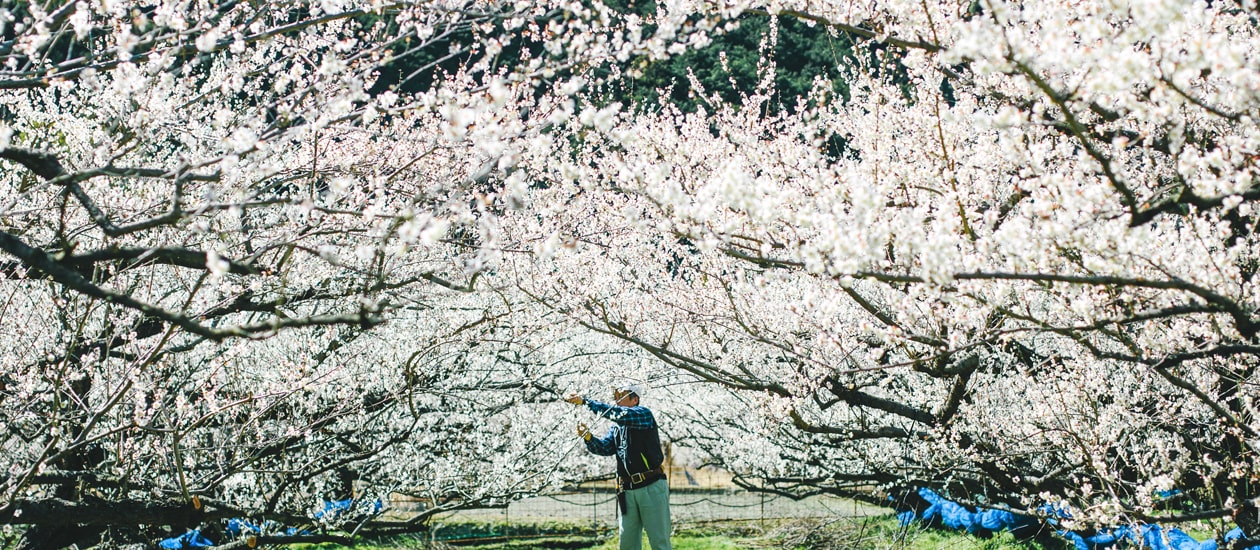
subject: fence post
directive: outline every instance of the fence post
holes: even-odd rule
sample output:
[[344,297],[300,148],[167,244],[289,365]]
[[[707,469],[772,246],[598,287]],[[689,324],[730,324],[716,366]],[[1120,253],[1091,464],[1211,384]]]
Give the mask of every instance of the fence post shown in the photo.
[[665,461],[665,472],[667,481],[667,485],[671,490],[673,487],[673,465],[672,442],[667,441],[664,443]]
[[763,533],[765,529],[765,493],[761,491],[760,496],[760,525]]

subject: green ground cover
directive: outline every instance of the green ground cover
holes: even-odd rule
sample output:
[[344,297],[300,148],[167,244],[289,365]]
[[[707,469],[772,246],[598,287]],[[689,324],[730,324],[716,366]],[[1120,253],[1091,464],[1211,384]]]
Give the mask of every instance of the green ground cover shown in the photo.
[[[683,527],[676,530],[672,543],[675,550],[722,550],[755,549],[805,550],[816,549],[963,550],[1061,550],[1067,547],[1052,536],[1030,541],[1019,541],[1006,532],[984,539],[964,533],[925,528],[914,525],[903,528],[892,514],[869,517],[797,520],[725,522]],[[431,535],[417,535],[363,542],[355,548],[371,550],[521,550],[568,549],[617,550],[616,531],[607,528],[596,530],[588,523],[547,522],[538,524],[493,522],[459,522],[436,526]],[[326,545],[292,545],[293,550],[336,550],[341,546]],[[643,548],[648,548],[645,538]]]

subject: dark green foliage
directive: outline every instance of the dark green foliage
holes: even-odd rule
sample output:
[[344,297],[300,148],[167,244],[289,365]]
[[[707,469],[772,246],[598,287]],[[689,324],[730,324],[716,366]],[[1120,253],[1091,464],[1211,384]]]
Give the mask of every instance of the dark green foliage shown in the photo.
[[954,95],[954,89],[948,78],[943,78],[940,85],[940,89],[942,96],[950,107],[952,107],[956,104],[956,99]]
[[[488,29],[464,23],[441,29],[437,35],[422,40],[414,36],[405,36],[389,47],[391,58],[379,68],[379,76],[368,91],[371,96],[390,90],[403,94],[428,91],[445,76],[455,73],[488,55],[485,46],[489,37],[513,37],[502,45],[501,50],[491,58],[487,68],[491,72],[516,69],[525,60],[546,55],[540,43],[519,30],[511,31],[504,28],[504,20],[510,13],[486,14],[481,23],[489,25]],[[381,19],[374,16],[364,16],[381,20],[392,33],[399,24],[391,18]],[[551,13],[536,19],[542,25],[550,18],[563,17],[562,14]]]
[[[710,44],[660,61],[631,60],[620,72],[631,76],[594,93],[602,98],[596,103],[619,101],[645,110],[659,106],[661,90],[684,112],[694,112],[704,100],[692,88],[688,70],[694,74],[706,97],[716,94],[724,102],[739,104],[756,89],[763,76],[762,56],[764,43],[776,69],[770,110],[793,109],[812,91],[816,77],[830,82],[832,93],[847,97],[844,69],[856,62],[854,41],[848,34],[831,32],[822,25],[810,24],[797,18],[747,14],[738,19],[738,27],[724,34],[714,34]],[[380,76],[368,92],[374,95],[390,89],[404,94],[428,90],[442,74],[454,72],[475,57],[479,38],[471,28],[450,29],[424,48],[416,48],[414,39],[401,41],[391,48],[394,57],[380,69]],[[523,59],[544,54],[538,43],[510,42],[497,57],[499,65],[511,67]],[[656,7],[653,0],[611,0],[608,5],[619,12],[650,18]],[[606,67],[590,67],[597,82],[613,72]],[[772,23],[778,25],[777,39],[771,43]],[[644,33],[655,32],[654,26],[646,25]]]
[[[416,47],[424,41],[410,37],[391,47],[392,59],[379,68],[379,77],[368,91],[372,96],[391,89],[399,93],[413,93],[428,91],[442,75],[457,72],[472,56],[465,45],[474,40],[473,32],[467,28],[450,29],[423,47]],[[397,26],[395,21],[386,22],[391,28]]]
[[[692,87],[688,74],[688,68],[694,74],[705,96],[717,95],[725,102],[741,104],[744,97],[753,92],[761,78],[762,42],[770,39],[772,22],[769,16],[748,14],[739,19],[739,27],[723,35],[715,35],[710,45],[641,67],[638,76],[628,80],[622,90],[612,93],[619,100],[649,109],[660,103],[659,91],[666,92],[669,100],[685,112],[694,112],[703,100]],[[813,89],[816,76],[830,81],[833,93],[847,96],[843,69],[854,60],[854,43],[848,35],[830,32],[821,25],[810,25],[794,17],[777,17],[778,36],[768,52],[775,65],[774,96],[768,109],[774,110],[795,108]]]
[[606,0],[604,4],[622,14],[633,14],[646,17],[655,13],[656,8],[656,4],[655,0]]

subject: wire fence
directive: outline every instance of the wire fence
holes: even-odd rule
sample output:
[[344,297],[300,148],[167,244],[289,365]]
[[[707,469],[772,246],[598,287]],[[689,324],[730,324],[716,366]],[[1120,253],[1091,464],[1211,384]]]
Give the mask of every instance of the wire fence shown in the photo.
[[[671,488],[670,503],[671,514],[675,524],[697,523],[721,521],[781,519],[788,518],[831,518],[882,514],[888,511],[841,498],[821,495],[798,500],[782,496],[736,490],[689,490],[681,488]],[[514,522],[532,522],[553,520],[579,523],[588,522],[594,526],[616,524],[619,519],[615,492],[600,488],[583,492],[577,491],[549,494],[514,502],[502,509],[464,510],[442,516],[439,520],[470,520]]]
[[[615,489],[607,482],[598,482],[514,502],[503,508],[455,511],[436,517],[433,523],[443,527],[432,532],[433,540],[460,542],[499,540],[515,540],[562,535],[601,537],[615,531],[620,519]],[[829,519],[887,514],[888,510],[837,497],[822,495],[799,499],[738,489],[729,483],[729,475],[692,470],[688,472],[676,471],[669,475],[671,516],[676,529],[723,522],[759,522],[764,527],[766,523],[786,519],[822,518]]]
[[[457,511],[435,518],[435,529],[429,533],[429,541],[455,544],[484,544],[511,541],[521,542],[562,537],[585,539],[588,545],[615,534],[619,518],[615,493],[600,489],[584,492],[567,492],[544,495],[512,503],[507,508]],[[671,514],[675,530],[731,522],[751,522],[764,528],[784,519],[855,517],[882,514],[888,511],[834,497],[818,496],[797,500],[784,497],[741,491],[703,493],[683,490],[671,493]]]

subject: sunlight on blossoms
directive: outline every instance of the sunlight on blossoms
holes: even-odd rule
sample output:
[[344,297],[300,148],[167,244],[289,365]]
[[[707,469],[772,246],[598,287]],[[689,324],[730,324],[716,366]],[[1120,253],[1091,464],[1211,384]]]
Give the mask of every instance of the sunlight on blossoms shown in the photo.
[[[602,438],[649,416],[670,461],[643,465],[680,496],[701,490],[684,480],[707,467],[726,481],[703,496],[726,504],[750,496],[853,498],[890,517],[950,526],[941,509],[1010,519],[1062,544],[1101,545],[1104,534],[1228,547],[1260,536],[1260,401],[1260,256],[1256,201],[1260,199],[1260,37],[1255,2],[1134,1],[818,2],[421,2],[0,1],[0,332],[0,435],[8,464],[0,478],[0,537],[21,549],[125,545],[226,546],[306,542],[352,545],[390,534],[433,535],[451,518],[553,497],[616,498],[616,445],[584,442],[578,422]],[[584,406],[632,384],[642,392],[639,412]],[[585,509],[576,521],[609,538],[616,526]],[[789,528],[759,535],[790,548]],[[861,546],[840,534],[820,546]],[[689,512],[676,505],[675,539]]]

